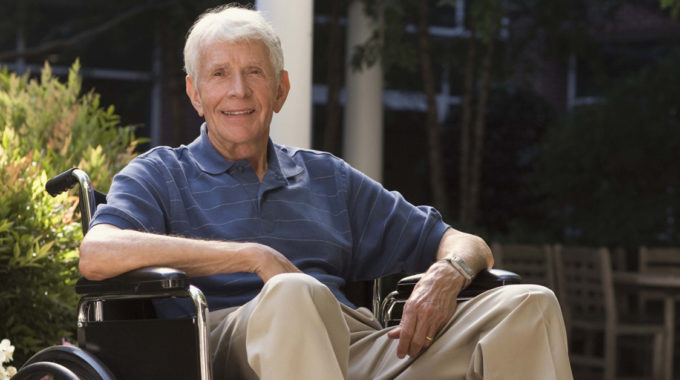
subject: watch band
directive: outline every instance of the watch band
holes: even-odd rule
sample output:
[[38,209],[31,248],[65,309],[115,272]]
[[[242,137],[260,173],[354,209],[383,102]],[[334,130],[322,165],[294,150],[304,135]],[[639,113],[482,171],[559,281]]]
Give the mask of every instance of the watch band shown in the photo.
[[456,256],[452,257],[446,257],[440,260],[447,261],[452,267],[458,271],[461,276],[465,279],[465,287],[471,282],[475,275],[471,267],[462,259]]

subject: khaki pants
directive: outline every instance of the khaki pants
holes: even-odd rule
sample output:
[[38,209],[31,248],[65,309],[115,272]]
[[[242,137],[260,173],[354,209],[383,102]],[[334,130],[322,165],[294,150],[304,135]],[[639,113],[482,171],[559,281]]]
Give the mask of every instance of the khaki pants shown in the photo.
[[368,309],[362,308],[355,310],[340,304],[325,286],[312,277],[301,274],[283,274],[271,278],[256,298],[241,307],[210,312],[210,318],[214,379],[411,379],[422,380],[445,379],[521,379],[531,380],[573,379],[569,365],[565,329],[559,305],[553,293],[547,288],[531,285],[516,285],[500,287],[460,304],[453,317],[437,336],[431,346],[417,357],[400,359],[396,355],[397,341],[387,338],[388,329],[382,329]]

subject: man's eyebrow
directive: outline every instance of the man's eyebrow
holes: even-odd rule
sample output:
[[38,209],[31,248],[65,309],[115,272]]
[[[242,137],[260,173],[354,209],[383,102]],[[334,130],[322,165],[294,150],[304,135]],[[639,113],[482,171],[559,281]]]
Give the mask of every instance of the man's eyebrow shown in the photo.
[[219,69],[229,68],[227,67],[231,66],[227,63],[221,62],[216,62],[208,65],[208,69],[211,71]]
[[[230,63],[226,62],[216,62],[211,64],[210,65],[209,63],[208,68],[212,70],[218,69],[229,68],[233,66]],[[243,64],[242,67],[254,67],[252,66],[262,67],[266,66],[266,61],[260,60],[255,60],[251,61],[248,61]]]
[[266,65],[266,61],[262,60],[255,60],[251,61],[247,61],[245,66],[256,66],[261,67]]

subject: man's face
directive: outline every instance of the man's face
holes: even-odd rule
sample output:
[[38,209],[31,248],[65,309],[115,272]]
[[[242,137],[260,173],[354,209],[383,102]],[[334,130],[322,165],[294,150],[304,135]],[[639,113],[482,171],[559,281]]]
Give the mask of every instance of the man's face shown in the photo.
[[199,115],[204,116],[208,127],[208,136],[215,147],[228,159],[240,159],[248,157],[233,157],[236,153],[236,148],[253,147],[266,147],[273,112],[279,112],[286,98],[289,88],[287,72],[283,71],[277,77],[269,57],[269,53],[264,43],[260,41],[219,42],[209,45],[201,54],[196,78],[187,77],[187,93]]

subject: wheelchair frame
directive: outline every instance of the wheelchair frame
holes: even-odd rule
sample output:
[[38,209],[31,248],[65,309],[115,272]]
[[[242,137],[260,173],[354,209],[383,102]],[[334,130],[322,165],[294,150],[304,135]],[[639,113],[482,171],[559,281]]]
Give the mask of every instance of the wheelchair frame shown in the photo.
[[[76,284],[76,292],[82,295],[77,308],[77,319],[78,347],[58,346],[49,347],[32,356],[17,373],[14,378],[18,380],[40,378],[46,373],[53,375],[58,379],[76,379],[83,378],[114,379],[121,370],[106,365],[100,356],[113,360],[119,360],[116,353],[108,355],[100,343],[116,344],[119,348],[124,349],[116,340],[122,335],[129,336],[132,320],[106,321],[108,312],[121,313],[108,306],[117,302],[132,302],[162,298],[185,297],[191,299],[196,314],[189,319],[166,320],[163,325],[172,326],[173,330],[182,324],[195,326],[194,334],[183,333],[182,339],[196,344],[195,357],[191,361],[198,364],[189,365],[198,372],[190,377],[202,380],[212,380],[212,368],[209,354],[207,317],[208,311],[207,301],[201,290],[189,283],[189,279],[184,272],[169,268],[144,268],[102,281],[90,281],[82,277]],[[68,190],[78,183],[83,235],[87,232],[89,224],[98,203],[105,203],[105,195],[96,191],[87,173],[77,168],[73,168],[49,180],[46,185],[47,191],[53,196]],[[103,323],[107,329],[117,329],[118,334],[111,334],[111,339],[102,336],[100,327]],[[138,376],[134,373],[129,373],[125,376],[118,376],[125,379],[148,378],[148,374]],[[142,323],[142,327],[136,329],[136,333],[144,333],[150,325]],[[153,323],[158,323],[159,319],[152,319]],[[136,321],[145,321],[141,318]]]
[[[102,335],[98,325],[107,323],[105,318],[109,313],[108,306],[117,302],[133,302],[162,298],[189,297],[197,314],[191,318],[191,324],[195,326],[195,338],[188,338],[189,342],[195,341],[197,352],[194,359],[198,362],[197,367],[198,377],[194,374],[193,378],[208,380],[212,379],[212,365],[208,351],[207,301],[201,290],[190,284],[189,279],[184,272],[169,268],[142,268],[102,281],[91,281],[81,277],[76,285],[76,292],[82,295],[77,311],[78,347],[58,346],[49,347],[32,356],[17,373],[13,379],[19,380],[41,378],[45,371],[57,375],[57,379],[95,378],[104,380],[115,379],[115,375],[105,363],[108,359],[115,362],[118,358],[103,353],[102,345],[113,344],[118,351],[125,350],[113,335],[113,342]],[[106,195],[95,190],[87,173],[77,168],[72,168],[47,181],[46,189],[53,196],[70,189],[78,183],[83,235],[87,231],[97,204],[106,202]],[[385,326],[397,325],[403,306],[422,275],[418,274],[398,280],[397,289],[382,299],[383,288],[382,279],[374,279],[372,289],[373,293],[372,304],[374,316]],[[517,283],[521,280],[517,274],[497,269],[481,271],[468,287],[459,294],[459,301],[464,301],[494,287]],[[120,325],[110,323],[106,328],[117,328],[119,333],[125,334],[130,320],[122,319]],[[148,378],[149,374],[138,377],[136,373],[127,373],[123,379]],[[143,324],[137,331],[148,328],[147,324]],[[175,328],[175,320],[167,323]],[[167,320],[153,319],[154,323]],[[146,321],[140,318],[135,320]]]

